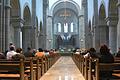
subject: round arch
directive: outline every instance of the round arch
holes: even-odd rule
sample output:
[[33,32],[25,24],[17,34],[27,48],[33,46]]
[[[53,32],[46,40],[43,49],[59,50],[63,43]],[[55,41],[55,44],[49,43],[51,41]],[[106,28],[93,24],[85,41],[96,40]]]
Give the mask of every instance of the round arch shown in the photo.
[[106,16],[106,12],[104,4],[101,4],[99,11],[99,19],[101,20],[105,20]]
[[[60,9],[62,7],[58,7],[65,4],[63,3],[66,1],[59,0],[60,1],[56,1],[53,5],[50,10],[51,11],[50,16],[53,16],[55,12]],[[70,9],[72,8],[76,13],[78,13],[79,16],[80,14],[80,7],[75,1],[69,0],[65,2],[68,3],[65,5],[71,5],[73,7],[68,6],[67,8],[71,8]],[[63,7],[64,7],[64,6],[63,5]],[[56,10],[56,11],[55,11],[55,10]]]
[[98,13],[99,15],[99,11],[101,7],[102,4],[105,8],[105,13],[107,14],[105,14],[107,18],[108,16],[108,1],[106,0],[107,1],[101,0],[98,6]]
[[[77,43],[78,42],[79,44],[79,36],[78,38],[80,30],[79,25],[80,21],[79,23],[79,17],[82,13],[80,12],[83,10],[81,10],[79,5],[74,1],[73,0],[69,0],[63,1],[65,0],[60,0],[56,2],[55,2],[51,8],[50,11],[51,11],[49,15],[52,17],[52,24],[51,28],[52,26],[52,31],[50,31],[54,33],[52,35],[53,41],[53,45],[54,49],[56,46],[57,48],[61,46],[58,41],[56,40],[58,35],[61,35],[59,36],[64,35],[62,36],[66,38],[63,40],[63,44],[62,47],[65,47],[66,49],[72,47],[70,46],[74,47],[78,46],[78,47],[81,45],[77,44],[71,44],[67,43],[71,41],[72,40],[68,38],[70,37],[71,39],[71,36],[76,36],[74,37]],[[60,23],[61,25],[61,30],[62,31],[58,32],[59,29],[57,24]],[[66,15],[64,14],[66,10],[67,14],[67,17],[63,17]],[[74,29],[72,29],[71,23],[73,23]]]
[[19,0],[14,0],[16,1],[12,0],[11,1],[10,3],[11,7],[11,16],[21,16],[21,10],[20,7],[21,9],[20,4]]
[[31,23],[31,14],[30,9],[27,5],[24,9],[23,14],[24,24],[26,25],[30,25]]
[[23,11],[23,15],[24,23],[22,29],[22,46],[25,51],[27,51],[28,46],[29,47],[30,47],[34,46],[32,44],[32,40],[31,35],[33,34],[32,31],[31,18],[31,14],[30,9],[28,5],[26,5]]

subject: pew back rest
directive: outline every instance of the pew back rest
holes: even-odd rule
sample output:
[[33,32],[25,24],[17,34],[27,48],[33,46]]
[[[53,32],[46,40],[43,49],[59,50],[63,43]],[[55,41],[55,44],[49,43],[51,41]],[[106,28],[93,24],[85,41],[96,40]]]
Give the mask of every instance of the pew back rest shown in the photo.
[[99,73],[100,75],[100,71],[112,71],[117,69],[120,65],[120,63],[99,63],[99,59],[94,60],[95,62],[95,74],[96,80],[99,80],[100,78]]
[[1,71],[5,70],[8,71],[6,70],[11,71],[17,71],[24,70],[24,62],[22,58],[20,61],[16,61],[4,60],[0,60],[0,70],[3,70]]

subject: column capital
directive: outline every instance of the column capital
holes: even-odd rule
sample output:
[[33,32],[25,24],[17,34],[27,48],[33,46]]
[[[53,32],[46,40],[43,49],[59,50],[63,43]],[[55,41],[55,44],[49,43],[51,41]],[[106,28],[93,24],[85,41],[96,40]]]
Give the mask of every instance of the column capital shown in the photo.
[[5,8],[11,8],[10,1],[11,0],[5,0]]
[[77,17],[82,18],[84,17],[84,15],[80,15]]
[[54,16],[49,15],[46,17],[52,18]]
[[106,18],[107,25],[116,25],[118,23],[118,19],[117,16],[111,16]]
[[19,27],[19,28],[23,26],[24,20],[22,19],[18,16],[15,16],[10,19],[10,23],[14,25],[14,27]]
[[120,0],[118,0],[117,7],[120,7]]
[[24,29],[33,29],[32,25],[25,25],[21,28]]

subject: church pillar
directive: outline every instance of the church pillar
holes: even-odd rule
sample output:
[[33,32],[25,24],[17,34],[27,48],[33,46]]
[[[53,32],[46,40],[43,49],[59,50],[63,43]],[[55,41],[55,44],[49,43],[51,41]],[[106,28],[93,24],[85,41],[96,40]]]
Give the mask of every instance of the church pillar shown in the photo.
[[118,0],[118,5],[117,3],[118,9],[118,15],[119,15],[118,17],[119,21],[118,19],[117,30],[117,49],[120,48],[120,0]]
[[80,48],[85,48],[85,30],[84,25],[85,27],[84,21],[84,17],[85,16],[81,15],[79,17],[79,40],[80,44],[79,42]]
[[32,38],[34,38],[30,35],[34,34],[30,32],[32,32],[32,26],[30,25],[24,25],[22,28],[22,46],[24,51],[28,50],[27,49],[27,47],[33,47],[32,42],[33,44]]
[[32,39],[32,48],[36,48],[35,49],[37,48],[37,43],[38,45],[36,34],[37,36],[36,27],[36,0],[32,0],[32,28],[33,26],[32,31],[33,34],[30,36],[34,37]]
[[109,27],[109,46],[112,53],[116,53],[116,51],[117,45],[116,47],[117,43],[117,27],[116,23],[117,25],[117,20],[116,19],[118,18],[114,17],[110,16],[112,17],[107,18],[107,23]]
[[3,51],[5,50],[2,50],[6,48],[3,48],[3,30],[4,26],[3,28],[4,24],[3,25],[4,21],[3,19],[5,18],[3,18],[4,16],[3,17],[4,13],[4,9],[3,11],[4,5],[4,0],[1,0],[0,5],[0,50]]
[[99,23],[98,18],[98,0],[94,0],[94,5],[93,3],[94,7],[94,23],[93,21],[94,25],[93,24],[94,28],[94,34],[93,41],[94,39],[93,43],[93,47],[96,48],[97,51],[99,51],[100,43],[100,39],[99,36],[100,38],[99,33],[98,21]]
[[46,32],[47,28],[46,30],[47,26],[47,16],[49,5],[49,0],[43,0],[43,35],[44,33],[43,38],[43,44],[42,48],[45,49],[46,49],[46,47],[47,45],[46,46],[47,40],[47,30]]
[[11,8],[10,4],[10,0],[3,0],[6,1],[5,4],[5,49],[8,49],[10,41],[10,8]]
[[47,33],[47,49],[49,49],[49,50],[53,48],[53,33],[54,31],[52,29],[52,16],[48,16],[47,19],[47,29],[46,27],[47,31],[46,29]]
[[107,45],[108,45],[107,34],[108,33],[107,30],[107,24],[103,23],[106,21],[102,22],[101,20],[101,23],[99,25],[100,37],[100,45],[106,44]]
[[13,18],[11,19],[11,23],[14,28],[14,43],[16,47],[16,48],[20,48],[21,47],[20,43],[21,45],[20,39],[21,41],[20,36],[21,29],[23,25],[23,20],[18,17],[20,16]]
[[[85,47],[83,48],[88,48],[88,41],[89,43],[88,38],[88,0],[82,0],[82,5],[84,18],[84,45]],[[97,0],[95,0],[95,1],[96,1]]]

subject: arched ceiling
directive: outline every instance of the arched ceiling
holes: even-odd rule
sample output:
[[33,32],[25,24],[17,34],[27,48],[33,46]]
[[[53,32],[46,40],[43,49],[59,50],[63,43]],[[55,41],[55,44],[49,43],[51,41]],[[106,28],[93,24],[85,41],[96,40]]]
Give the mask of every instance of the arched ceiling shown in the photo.
[[[64,22],[68,23],[73,22],[77,22],[77,15],[74,11],[70,9],[65,9],[67,10],[63,9],[58,10],[54,15],[54,18],[53,18],[55,22],[60,23],[58,22],[62,23]],[[66,12],[66,17],[64,16],[65,14]]]
[[102,3],[99,10],[99,19],[105,20],[106,16],[105,7]]
[[12,0],[10,1],[11,9],[11,16],[21,16],[20,5],[20,4],[19,0]]
[[118,15],[117,6],[116,7],[118,0],[109,0],[109,1],[108,13],[108,17],[109,16],[115,15],[113,16]]
[[65,1],[59,0],[61,1],[58,1],[55,3],[53,5],[50,11],[51,11],[50,15],[53,16],[57,11],[61,9],[65,9],[66,8],[67,9],[71,9],[79,15],[80,15],[80,6],[75,2],[71,0],[69,1]]
[[31,15],[30,10],[28,6],[27,5],[24,9],[24,14],[23,12],[24,17],[23,15],[25,21],[25,25],[26,23],[27,25],[31,23]]

